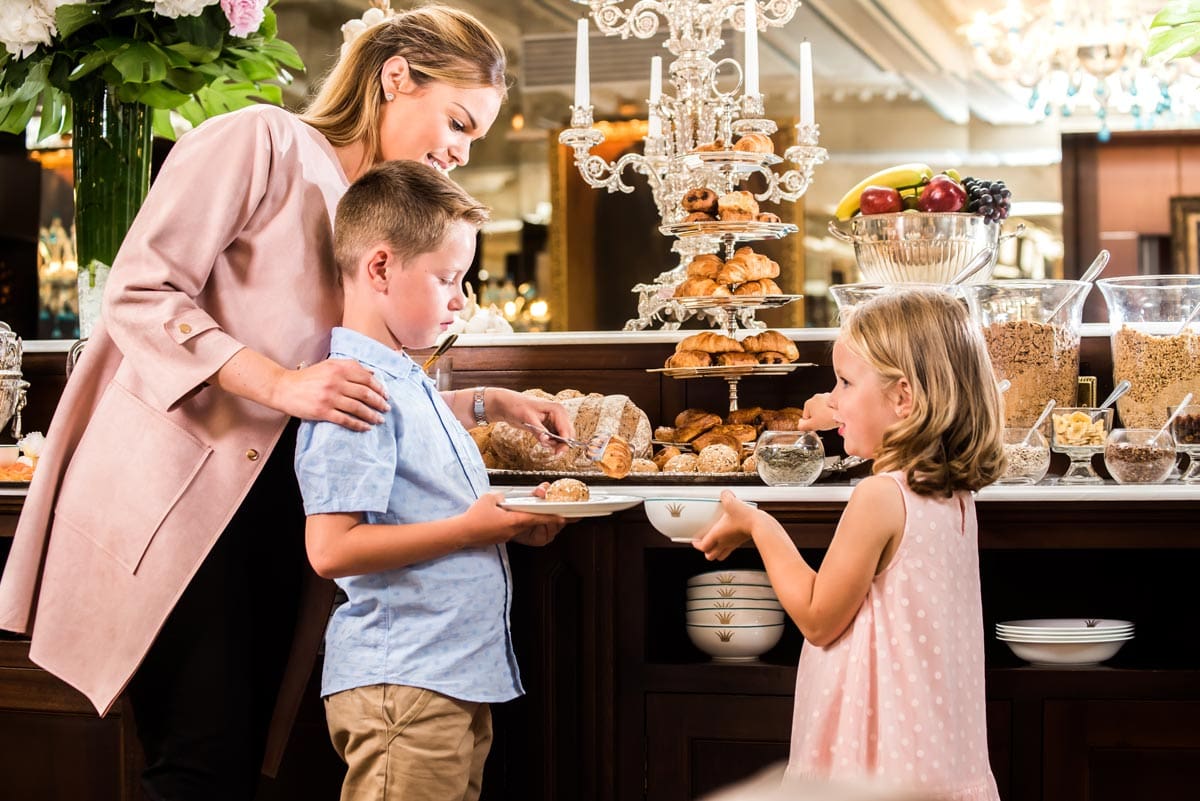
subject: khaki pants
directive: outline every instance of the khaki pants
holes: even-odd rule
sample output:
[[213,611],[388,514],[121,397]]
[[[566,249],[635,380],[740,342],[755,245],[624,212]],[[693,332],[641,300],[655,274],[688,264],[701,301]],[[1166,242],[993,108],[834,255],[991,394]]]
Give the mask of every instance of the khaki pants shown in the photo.
[[339,692],[325,699],[327,722],[334,748],[348,767],[340,801],[476,801],[480,796],[483,767],[493,738],[489,705],[457,700],[426,689],[395,685],[375,685]]

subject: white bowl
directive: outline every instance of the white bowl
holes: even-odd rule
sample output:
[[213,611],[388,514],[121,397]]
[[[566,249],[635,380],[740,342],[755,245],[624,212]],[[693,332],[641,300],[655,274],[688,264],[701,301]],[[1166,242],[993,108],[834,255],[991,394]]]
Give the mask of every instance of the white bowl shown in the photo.
[[749,599],[778,601],[774,589],[768,586],[737,584],[729,584],[727,585],[705,585],[688,587],[686,597],[688,601],[707,599],[737,599],[744,600]]
[[757,657],[768,651],[779,642],[784,628],[782,624],[760,626],[704,625],[686,624],[688,636],[696,647],[713,657],[714,662],[748,662],[757,660]]
[[1059,643],[1035,643],[1005,640],[1008,646],[1017,657],[1036,665],[1088,665],[1100,663],[1113,657],[1120,649],[1126,640],[1117,640],[1105,642]]
[[0,466],[6,466],[16,463],[20,455],[20,448],[15,444],[9,445],[0,445]]
[[[1062,633],[1085,634],[1126,630],[1134,628],[1131,621],[1108,619],[1093,619],[1059,618],[1057,619],[1028,619],[999,622],[995,625],[998,631],[1008,631],[1014,633],[1046,633],[1057,634]],[[1090,620],[1092,625],[1088,625]]]
[[687,612],[698,611],[728,609],[759,609],[782,610],[782,605],[777,599],[771,598],[742,599],[738,598],[722,598],[718,596],[691,599],[686,602],[686,608]]
[[742,607],[742,608],[693,610],[686,611],[686,623],[691,624],[727,626],[766,625],[782,624],[784,620],[784,612],[780,609]]
[[698,574],[689,578],[687,583],[689,587],[712,585],[739,584],[763,586],[771,586],[766,570],[720,570]]
[[[650,522],[655,529],[674,542],[691,542],[698,538],[720,517],[721,507],[719,498],[665,498],[648,498],[643,501],[643,507]],[[747,502],[748,506],[757,506],[753,502]]]

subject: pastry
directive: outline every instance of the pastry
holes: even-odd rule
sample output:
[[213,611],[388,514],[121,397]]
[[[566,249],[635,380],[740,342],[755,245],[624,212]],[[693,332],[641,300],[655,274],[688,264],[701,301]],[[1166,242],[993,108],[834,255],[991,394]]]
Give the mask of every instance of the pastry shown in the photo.
[[741,471],[745,473],[757,473],[757,455],[752,453],[743,460],[741,467]]
[[489,450],[481,454],[482,460],[486,469],[490,470],[501,469],[501,461],[494,451]]
[[743,349],[752,353],[769,352],[767,351],[782,353],[786,358],[788,362],[796,361],[799,357],[798,348],[792,341],[778,331],[768,330],[759,334],[747,336],[742,342]]
[[716,354],[716,364],[720,366],[750,366],[758,364],[758,360],[754,354],[741,352],[728,352]]
[[663,448],[654,456],[652,460],[658,467],[660,471],[665,469],[665,465],[673,458],[680,455],[682,453],[680,449],[674,446],[668,446]]
[[[625,395],[613,394],[569,398],[560,402],[567,413],[578,439],[585,442],[595,434],[615,435],[629,445],[631,458],[649,454],[652,428],[644,412]],[[534,434],[522,426],[497,421],[493,428],[489,449],[496,454],[500,468],[545,472],[598,472],[602,467],[591,459],[584,448],[572,447],[560,454],[540,444]]]
[[736,351],[743,351],[743,346],[738,341],[730,337],[716,332],[706,331],[686,337],[677,345],[677,350],[699,350],[711,353],[718,353]]
[[664,367],[669,368],[703,367],[712,365],[711,356],[708,352],[689,350],[682,350],[674,353],[666,360]]
[[482,426],[477,426],[467,430],[468,431],[481,455],[489,450],[492,433],[492,424]]
[[752,221],[759,211],[758,203],[750,192],[744,191],[734,191],[718,197],[718,217],[723,221]]
[[751,280],[749,269],[745,261],[734,258],[730,258],[723,266],[714,280],[722,285],[739,284]]
[[631,467],[631,473],[659,473],[659,466],[652,460],[643,458],[638,458],[633,460]]
[[746,277],[744,280],[758,280],[764,278],[776,278],[779,274],[779,264],[764,255],[756,253],[750,247],[743,247],[738,249],[727,263],[734,263],[740,265],[744,268]]
[[733,149],[737,151],[769,154],[774,152],[773,143],[769,136],[761,133],[750,133],[743,136],[734,144]]
[[714,432],[730,436],[740,443],[746,443],[754,441],[757,436],[757,430],[755,426],[751,424],[731,424],[719,425],[713,429]]
[[689,443],[707,431],[720,424],[720,418],[715,415],[708,415],[693,422],[689,422],[682,425],[677,425],[676,432],[675,442],[680,443]]
[[767,223],[781,223],[781,218],[776,214],[768,212],[761,212],[755,217],[755,221]]
[[673,442],[675,437],[675,427],[659,426],[654,429],[653,434],[653,440],[660,442]]
[[727,433],[720,431],[718,427],[704,433],[691,442],[694,451],[701,452],[710,445],[719,444],[726,445],[735,451],[740,451],[741,447],[741,443],[734,437]]
[[784,364],[789,363],[785,356],[781,353],[773,351],[763,351],[755,354],[760,364],[773,365]]
[[718,196],[714,191],[705,187],[696,187],[686,191],[682,199],[681,204],[684,210],[690,212],[701,212],[712,215],[717,214],[717,204]]
[[801,424],[803,419],[802,415],[776,411],[772,412],[764,412],[763,417],[763,430],[778,430],[791,431],[800,430]]
[[677,286],[674,295],[676,297],[704,297],[712,295],[719,285],[712,279],[708,278],[687,278]]
[[748,281],[737,286],[733,293],[737,296],[762,296],[782,294],[781,290],[777,284],[770,278],[765,278],[761,279]]
[[724,444],[712,444],[700,451],[697,458],[697,466],[698,472],[711,473],[724,473],[735,472],[739,469],[740,461],[738,450]]
[[676,428],[702,423],[708,428],[721,424],[720,418],[716,415],[710,412],[699,409],[687,409],[677,414],[674,420]]
[[599,465],[602,472],[609,477],[620,479],[628,475],[631,469],[633,455],[628,443],[618,435],[613,435],[606,445],[599,461]]
[[718,219],[711,214],[704,212],[693,212],[686,215],[682,221],[687,223],[696,222],[714,222]]
[[588,486],[581,481],[571,478],[563,478],[552,482],[546,490],[545,500],[555,502],[581,502],[590,500],[590,492]]
[[727,416],[727,423],[738,425],[744,424],[755,428],[758,424],[763,410],[759,407],[750,407],[730,411]]
[[555,400],[560,401],[575,398],[584,397],[585,394],[579,390],[571,388],[566,388],[555,394]]
[[694,258],[688,265],[686,269],[687,278],[703,278],[714,279],[720,271],[724,262],[720,257],[713,254],[702,254]]
[[662,468],[663,472],[674,473],[695,473],[699,469],[697,468],[698,458],[696,454],[688,453],[682,453],[667,460]]
[[534,388],[523,391],[522,394],[544,400],[548,400],[552,401],[556,400],[554,395],[539,388]]

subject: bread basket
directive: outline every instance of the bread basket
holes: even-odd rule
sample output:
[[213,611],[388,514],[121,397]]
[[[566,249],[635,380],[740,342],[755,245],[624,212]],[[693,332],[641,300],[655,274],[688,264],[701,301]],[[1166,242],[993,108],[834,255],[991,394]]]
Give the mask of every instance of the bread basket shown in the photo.
[[914,283],[946,284],[961,271],[981,249],[991,250],[990,261],[969,279],[969,284],[990,281],[995,265],[999,242],[1017,234],[1000,235],[1000,224],[988,223],[983,216],[974,213],[904,212],[857,216],[845,221],[830,221],[828,230],[837,238],[854,246],[855,254],[864,281],[883,284]]

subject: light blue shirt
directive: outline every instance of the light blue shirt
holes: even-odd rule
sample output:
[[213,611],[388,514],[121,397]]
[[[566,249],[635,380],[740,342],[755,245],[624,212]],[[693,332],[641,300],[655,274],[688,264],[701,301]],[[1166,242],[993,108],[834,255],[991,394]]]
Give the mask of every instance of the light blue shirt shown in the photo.
[[[504,545],[468,549],[398,569],[336,580],[349,600],[335,608],[326,631],[322,697],[357,687],[384,683],[420,687],[470,702],[503,702],[523,694],[510,633],[511,576]],[[298,433],[295,467],[307,514],[360,513],[368,524],[407,524],[448,518],[464,512],[489,486],[485,466],[469,434],[452,414],[432,382],[409,357],[353,330],[334,328],[331,341],[331,358],[353,358],[368,368],[385,387],[391,407],[383,422],[363,433],[325,422],[302,422]]]

